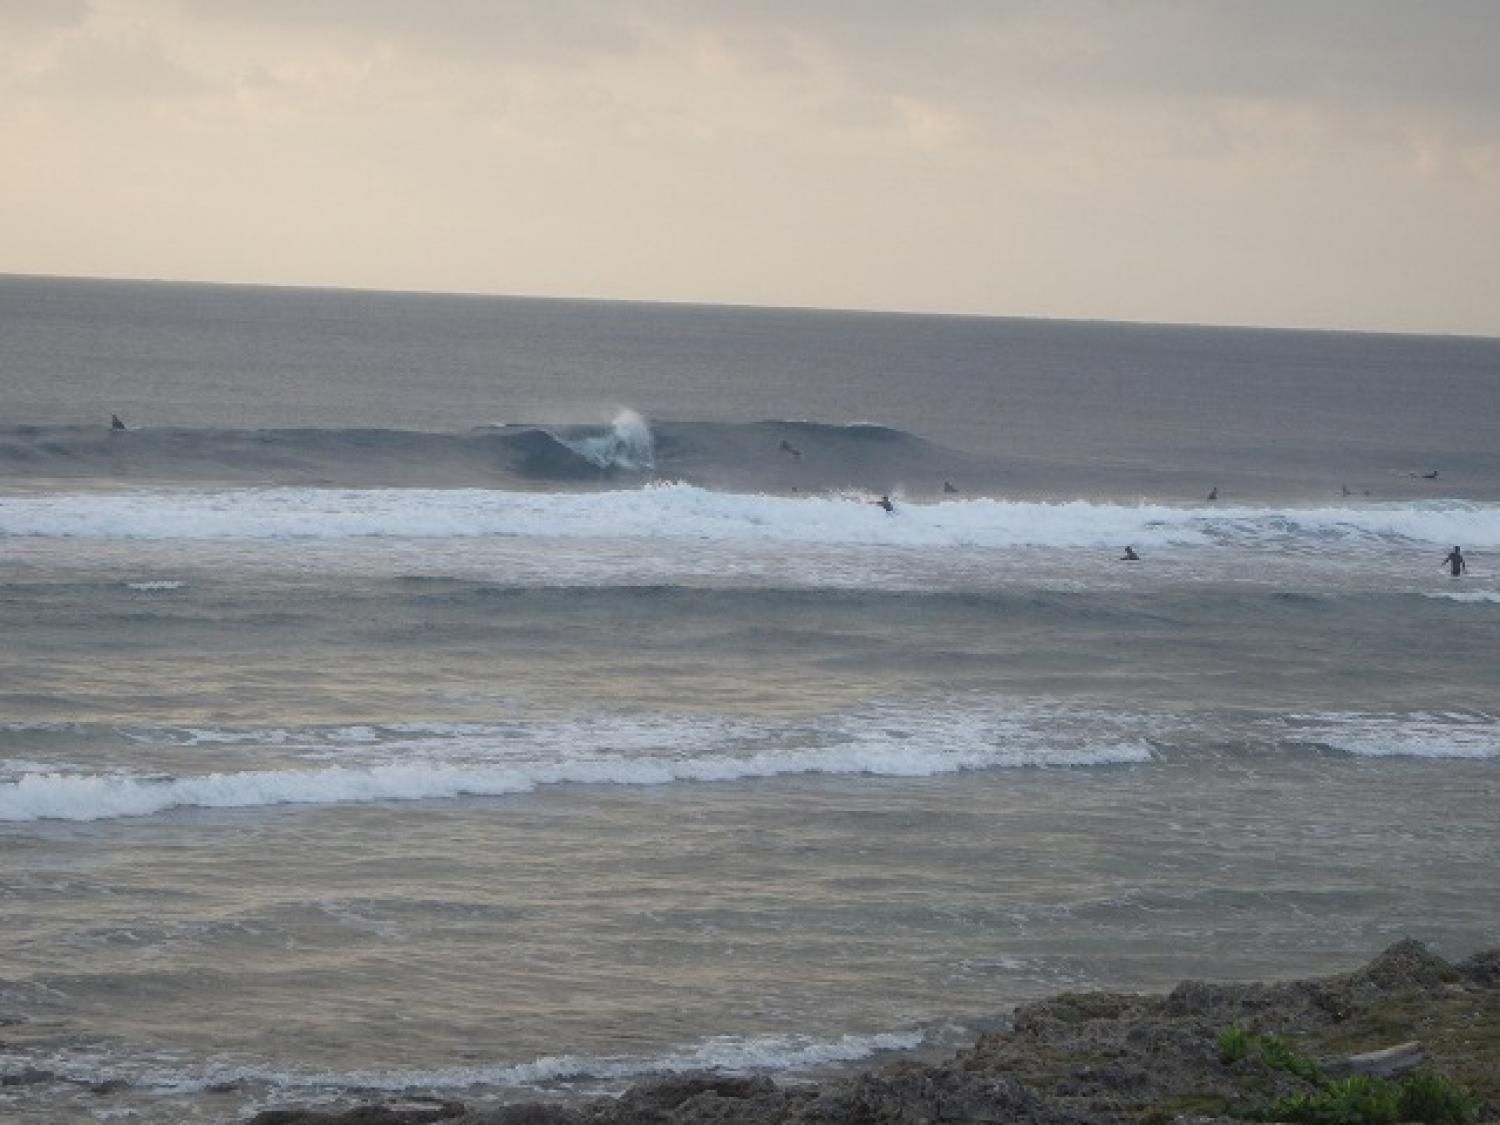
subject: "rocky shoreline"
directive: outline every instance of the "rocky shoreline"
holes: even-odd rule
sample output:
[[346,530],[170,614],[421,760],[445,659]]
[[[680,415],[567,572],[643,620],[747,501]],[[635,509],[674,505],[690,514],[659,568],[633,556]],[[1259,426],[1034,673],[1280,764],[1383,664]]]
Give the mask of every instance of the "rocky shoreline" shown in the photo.
[[[573,1106],[530,1103],[475,1110],[456,1102],[424,1107],[371,1105],[336,1113],[292,1109],[261,1112],[251,1125],[409,1125],[437,1121],[466,1125],[814,1125],[918,1125],[922,1123],[1016,1123],[1042,1125],[1124,1122],[1146,1125],[1259,1116],[1262,1121],[1336,1085],[1340,1074],[1439,1076],[1441,1089],[1467,1091],[1464,1101],[1433,1112],[1443,1121],[1500,1122],[1500,949],[1487,950],[1454,965],[1409,939],[1394,945],[1358,971],[1325,978],[1277,983],[1219,984],[1185,981],[1164,997],[1101,992],[1065,994],[1017,1009],[1011,1029],[984,1034],[974,1045],[937,1064],[897,1061],[855,1076],[812,1085],[778,1085],[767,1077],[696,1073],[666,1076],[639,1083],[620,1096]],[[1343,1125],[1376,1117],[1338,1117],[1346,1108],[1313,1107],[1304,1119]],[[1375,1078],[1379,1090],[1396,1088]]]

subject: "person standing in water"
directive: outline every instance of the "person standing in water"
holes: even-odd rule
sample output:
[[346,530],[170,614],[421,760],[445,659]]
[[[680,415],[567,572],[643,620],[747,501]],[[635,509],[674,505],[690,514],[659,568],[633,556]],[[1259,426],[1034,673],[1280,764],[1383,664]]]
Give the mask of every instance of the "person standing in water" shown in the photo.
[[1457,544],[1444,560],[1444,565],[1448,565],[1452,576],[1457,577],[1463,574],[1467,568],[1466,561],[1461,553],[1461,549]]

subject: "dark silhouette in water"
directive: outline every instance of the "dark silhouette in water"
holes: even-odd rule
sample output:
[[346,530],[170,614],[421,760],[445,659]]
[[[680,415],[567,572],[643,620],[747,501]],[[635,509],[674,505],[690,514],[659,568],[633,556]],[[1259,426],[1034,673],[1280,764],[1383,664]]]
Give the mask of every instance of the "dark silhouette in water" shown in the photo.
[[1218,490],[1215,485],[1207,496],[1207,501],[1216,501],[1218,498]]
[[882,495],[878,500],[871,502],[880,507],[888,513],[894,513],[894,506],[888,495]]
[[1433,470],[1422,475],[1422,479],[1431,480],[1435,480],[1439,478],[1439,470]]
[[1346,497],[1351,496],[1351,491],[1347,485],[1347,484],[1341,485],[1341,496]]
[[945,481],[943,487],[943,492],[946,494],[953,494],[959,491],[950,481]]
[[128,428],[124,424],[117,414],[111,414],[111,427],[112,431],[122,431]]
[[1124,553],[1119,561],[1140,561],[1140,556],[1134,551],[1133,546],[1127,545],[1124,549]]
[[1466,561],[1462,555],[1460,547],[1456,545],[1453,549],[1444,559],[1443,564],[1448,566],[1452,576],[1457,577],[1467,570]]
[[788,440],[783,439],[780,444],[780,451],[788,454],[792,456],[796,459],[800,459],[802,455],[801,450],[791,445]]

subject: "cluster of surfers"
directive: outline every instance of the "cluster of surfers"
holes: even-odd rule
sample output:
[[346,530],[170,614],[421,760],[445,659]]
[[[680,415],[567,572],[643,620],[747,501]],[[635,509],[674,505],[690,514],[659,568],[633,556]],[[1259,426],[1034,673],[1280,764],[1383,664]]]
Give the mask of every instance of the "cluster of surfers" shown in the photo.
[[[1442,565],[1448,568],[1452,576],[1458,577],[1467,571],[1467,562],[1462,553],[1460,546],[1455,545],[1443,561]],[[895,505],[888,494],[883,494],[869,503],[882,509],[889,514],[895,514]],[[780,451],[798,460],[802,458],[802,451],[783,438],[780,444]],[[1119,561],[1138,562],[1141,558],[1132,545],[1126,545]],[[111,414],[111,429],[115,431],[126,430],[126,425],[117,415]],[[943,494],[955,494],[960,490],[950,481],[944,480]],[[1219,500],[1219,491],[1216,485],[1208,493],[1206,499],[1211,502]],[[1422,479],[1436,480],[1439,475],[1437,469],[1421,475]],[[1340,489],[1343,496],[1351,495],[1351,491],[1346,485]]]
[[[1467,571],[1467,561],[1462,553],[1461,546],[1455,545],[1445,557],[1441,565],[1447,568],[1453,577],[1459,577]],[[889,496],[884,494],[869,503],[881,508],[888,513],[894,514],[894,505]],[[1143,561],[1132,545],[1126,545],[1118,561],[1133,562]],[[1219,488],[1213,487],[1206,497],[1210,501],[1217,501],[1219,497]],[[950,482],[944,481],[944,493],[954,493],[959,490]],[[784,449],[792,449],[784,440],[783,445]],[[1343,491],[1348,494],[1347,488]]]
[[[1462,553],[1460,546],[1455,545],[1440,565],[1447,567],[1453,577],[1458,577],[1467,571],[1467,562]],[[1141,561],[1141,558],[1131,545],[1126,545],[1119,561],[1125,561],[1130,562]]]

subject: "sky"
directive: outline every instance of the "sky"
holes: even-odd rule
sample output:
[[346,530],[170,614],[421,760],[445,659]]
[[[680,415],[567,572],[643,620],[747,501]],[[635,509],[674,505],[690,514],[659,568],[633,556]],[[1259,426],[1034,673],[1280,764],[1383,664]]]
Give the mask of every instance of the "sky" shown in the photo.
[[345,0],[0,0],[0,272],[1054,317],[1500,335],[1500,3],[1484,0]]

